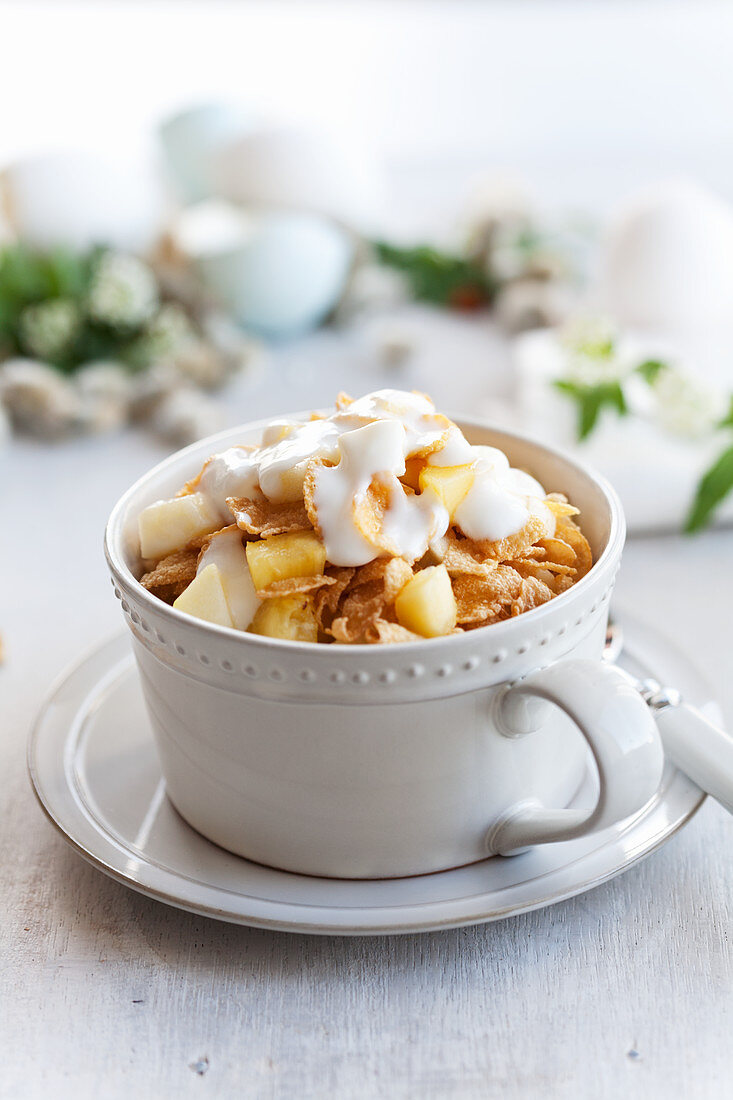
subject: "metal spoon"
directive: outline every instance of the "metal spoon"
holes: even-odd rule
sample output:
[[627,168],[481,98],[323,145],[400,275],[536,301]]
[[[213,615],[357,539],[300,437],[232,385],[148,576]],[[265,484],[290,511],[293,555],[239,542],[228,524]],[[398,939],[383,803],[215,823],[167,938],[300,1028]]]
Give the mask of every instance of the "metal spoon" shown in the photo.
[[[663,686],[651,679],[640,681],[625,671],[621,670],[640,693],[654,714],[666,755],[670,761],[704,791],[718,801],[728,812],[733,814],[733,737],[713,724],[695,708],[683,702],[680,692]],[[609,621],[603,659],[616,664],[623,648],[623,631],[618,623]]]

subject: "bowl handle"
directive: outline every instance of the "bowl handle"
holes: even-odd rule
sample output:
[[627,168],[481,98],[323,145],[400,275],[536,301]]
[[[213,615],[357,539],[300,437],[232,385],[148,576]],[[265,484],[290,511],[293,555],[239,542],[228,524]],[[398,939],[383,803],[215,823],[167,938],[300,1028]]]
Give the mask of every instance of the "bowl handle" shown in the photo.
[[660,737],[653,717],[641,696],[617,669],[593,660],[567,660],[530,674],[507,689],[499,699],[497,726],[502,735],[512,738],[530,733],[531,723],[526,722],[532,697],[548,701],[563,710],[577,725],[586,739],[596,762],[600,784],[598,801],[593,809],[549,809],[534,801],[517,802],[490,827],[487,840],[489,853],[506,855],[536,844],[572,839],[610,826],[641,809],[657,790],[663,769],[664,755]]

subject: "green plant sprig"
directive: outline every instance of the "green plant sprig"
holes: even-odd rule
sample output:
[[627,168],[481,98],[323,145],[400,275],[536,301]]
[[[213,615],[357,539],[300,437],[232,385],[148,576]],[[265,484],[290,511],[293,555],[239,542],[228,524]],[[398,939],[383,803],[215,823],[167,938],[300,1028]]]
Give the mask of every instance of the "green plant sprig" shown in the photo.
[[[17,242],[0,249],[0,361],[15,356],[27,356],[41,360],[61,373],[69,375],[86,363],[96,360],[113,360],[122,364],[132,373],[147,368],[154,357],[148,331],[155,317],[136,320],[128,326],[95,317],[89,308],[88,297],[100,264],[106,256],[115,254],[100,246],[81,253],[59,248],[44,253]],[[42,352],[28,332],[44,310],[44,321],[48,324],[48,307],[57,302],[57,315],[67,327],[62,330],[62,338],[47,340]],[[138,263],[149,280],[154,278],[145,264]]]
[[[622,381],[603,381],[596,384],[581,383],[567,379],[558,379],[553,382],[554,388],[574,401],[577,409],[577,439],[582,442],[592,434],[604,409],[609,409],[621,417],[628,416],[630,412]],[[722,503],[733,491],[733,444],[729,444],[700,479],[683,525],[685,533],[695,533],[706,527]],[[642,378],[652,387],[668,366],[663,360],[650,359],[639,364],[632,373]],[[607,359],[613,354],[613,342],[600,348],[586,349],[597,359]],[[717,425],[719,429],[733,428],[733,397],[731,397],[729,411]]]
[[377,258],[380,263],[401,273],[407,282],[414,298],[433,304],[468,310],[481,307],[490,301],[495,291],[494,283],[480,265],[464,257],[441,251],[430,246],[422,245],[410,248],[402,248],[383,241],[375,241],[373,247]]

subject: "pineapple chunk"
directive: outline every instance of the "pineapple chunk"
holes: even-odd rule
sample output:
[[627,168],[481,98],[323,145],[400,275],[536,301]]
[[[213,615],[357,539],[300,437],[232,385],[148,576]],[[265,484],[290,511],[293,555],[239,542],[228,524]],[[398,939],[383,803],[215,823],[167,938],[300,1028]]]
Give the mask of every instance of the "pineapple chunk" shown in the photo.
[[201,571],[174,602],[173,607],[205,621],[223,626],[233,627],[234,625],[227,601],[220,571],[217,565],[213,563]]
[[420,488],[419,481],[420,474],[426,464],[424,458],[420,456],[406,458],[406,470],[405,475],[400,479],[404,484],[416,491]]
[[302,641],[318,642],[318,629],[312,599],[304,593],[290,596],[283,596],[265,600],[258,609],[249,628],[249,632],[271,637]]
[[407,629],[426,637],[433,637],[449,633],[456,625],[457,609],[449,575],[445,566],[441,564],[424,569],[416,573],[400,592],[395,600],[395,609],[399,623]]
[[275,581],[295,577],[320,575],[324,572],[326,557],[325,546],[314,531],[300,531],[276,535],[257,541],[247,542],[246,553],[251,575],[256,589],[260,590]]
[[192,539],[211,532],[222,525],[216,510],[202,493],[194,493],[168,500],[157,501],[143,510],[138,519],[141,557],[145,559],[158,559],[188,544]]
[[456,510],[469,491],[473,483],[475,475],[473,467],[469,465],[463,465],[442,467],[426,465],[419,475],[419,487],[422,492],[431,491],[437,496],[448,512],[452,520]]

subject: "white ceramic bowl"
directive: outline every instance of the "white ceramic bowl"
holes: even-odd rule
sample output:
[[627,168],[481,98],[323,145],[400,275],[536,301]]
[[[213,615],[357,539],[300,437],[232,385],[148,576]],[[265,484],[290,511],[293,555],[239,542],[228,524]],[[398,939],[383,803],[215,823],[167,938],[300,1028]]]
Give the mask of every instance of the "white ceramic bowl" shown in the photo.
[[[501,446],[513,464],[530,470],[550,489],[564,491],[579,506],[596,563],[585,578],[546,605],[505,622],[465,634],[393,646],[315,645],[253,636],[194,620],[152,597],[138,584],[137,515],[151,501],[172,495],[212,453],[233,444],[259,440],[262,423],[228,431],[180,451],[139,480],[116,505],[106,531],[106,551],[115,590],[128,621],[169,795],[182,816],[211,841],[257,862],[302,873],[349,878],[401,876],[443,870],[532,844],[570,838],[611,824],[639,810],[656,791],[664,760],[656,727],[644,703],[617,671],[601,662],[609,600],[624,541],[624,520],[612,489],[573,460],[523,437],[464,421],[461,425],[471,441]],[[590,747],[600,778],[597,806],[586,810],[566,809],[583,780]]]

